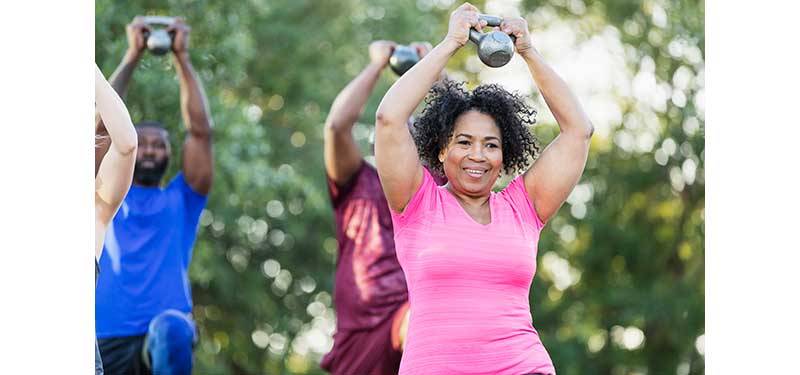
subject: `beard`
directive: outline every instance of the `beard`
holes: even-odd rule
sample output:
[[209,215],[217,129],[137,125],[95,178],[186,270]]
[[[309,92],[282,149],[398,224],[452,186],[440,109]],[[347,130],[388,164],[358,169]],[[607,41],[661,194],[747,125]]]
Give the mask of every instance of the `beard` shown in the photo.
[[[157,186],[165,173],[169,162],[169,158],[165,158],[160,161],[148,158],[147,159],[137,160],[135,166],[133,177],[133,182],[139,185],[148,186]],[[148,161],[153,162],[153,165],[143,166],[143,163]]]

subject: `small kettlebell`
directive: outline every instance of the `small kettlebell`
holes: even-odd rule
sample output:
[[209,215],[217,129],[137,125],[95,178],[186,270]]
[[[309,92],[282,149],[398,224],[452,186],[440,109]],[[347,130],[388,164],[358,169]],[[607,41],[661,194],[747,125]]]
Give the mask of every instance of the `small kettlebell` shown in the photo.
[[144,16],[144,22],[150,30],[145,33],[145,43],[149,51],[155,55],[161,56],[167,53],[171,50],[172,42],[172,37],[168,31],[162,28],[158,29],[153,28],[155,25],[167,27],[174,23],[174,17],[158,16]]
[[397,45],[394,49],[394,51],[390,58],[389,63],[392,70],[399,76],[403,75],[407,71],[417,63],[421,59],[415,49],[409,46],[403,45]]
[[[470,27],[470,40],[477,45],[478,55],[481,61],[488,66],[496,68],[506,65],[511,59],[515,51],[514,47],[515,41],[514,37],[498,30],[494,30],[486,34],[484,34],[480,31]],[[501,17],[486,15],[479,15],[479,19],[486,21],[488,26],[499,27],[503,20]]]

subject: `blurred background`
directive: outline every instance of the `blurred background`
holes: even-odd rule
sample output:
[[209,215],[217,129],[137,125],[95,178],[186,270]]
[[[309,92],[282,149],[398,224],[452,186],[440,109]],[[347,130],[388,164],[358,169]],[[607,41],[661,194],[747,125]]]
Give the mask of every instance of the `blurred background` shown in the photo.
[[[190,273],[200,340],[195,352],[196,374],[321,374],[318,363],[330,347],[335,326],[331,295],[336,254],[333,219],[322,162],[322,126],[335,95],[368,63],[367,46],[375,39],[390,39],[404,44],[419,40],[437,44],[446,34],[449,13],[461,3],[451,0],[268,0],[118,1],[96,0],[96,62],[109,77],[126,51],[125,25],[136,15],[182,15],[192,28],[189,47],[194,65],[206,89],[215,126],[216,179],[201,224]],[[535,325],[560,374],[681,375],[704,374],[704,4],[703,0],[608,0],[494,1],[472,1],[486,14],[520,15],[527,18],[535,45],[578,96],[596,127],[586,171],[567,202],[543,230],[539,246],[538,271],[531,288],[530,302]],[[184,135],[180,118],[178,82],[170,58],[146,54],[132,80],[126,101],[134,122],[150,119],[161,121],[171,128],[173,147],[179,147]],[[523,61],[517,57],[501,69],[486,68],[478,59],[473,45],[467,45],[447,66],[451,77],[474,85],[493,82],[528,95],[540,113],[534,131],[544,145],[557,134],[557,126],[533,84]],[[396,76],[387,68],[354,132],[367,154],[377,104]],[[174,160],[167,175],[173,176],[178,164]]]

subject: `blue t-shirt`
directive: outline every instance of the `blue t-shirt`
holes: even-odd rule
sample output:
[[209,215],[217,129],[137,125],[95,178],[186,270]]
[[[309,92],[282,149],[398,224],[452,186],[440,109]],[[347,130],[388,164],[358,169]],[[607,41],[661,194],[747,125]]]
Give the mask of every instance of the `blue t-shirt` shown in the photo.
[[149,188],[132,186],[107,231],[100,266],[103,271],[98,280],[95,303],[96,335],[100,338],[140,335],[145,333],[152,318],[167,309],[175,309],[187,313],[191,312],[192,302],[188,271],[194,242],[197,234],[199,217],[207,201],[207,197],[196,192],[187,184],[181,172],[164,188]]

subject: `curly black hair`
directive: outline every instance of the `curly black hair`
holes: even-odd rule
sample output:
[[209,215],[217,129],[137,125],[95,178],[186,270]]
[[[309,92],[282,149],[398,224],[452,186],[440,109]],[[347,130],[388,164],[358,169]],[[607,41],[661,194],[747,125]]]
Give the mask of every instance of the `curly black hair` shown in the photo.
[[500,129],[502,142],[503,169],[508,175],[523,171],[539,154],[539,145],[528,127],[535,123],[536,110],[525,102],[524,97],[516,93],[512,93],[495,84],[480,85],[469,93],[464,87],[463,83],[445,79],[432,87],[425,100],[425,107],[414,123],[413,136],[421,161],[430,170],[440,175],[444,175],[443,165],[438,158],[440,151],[446,147],[453,135],[456,119],[462,114],[471,110],[476,110],[491,117]]

